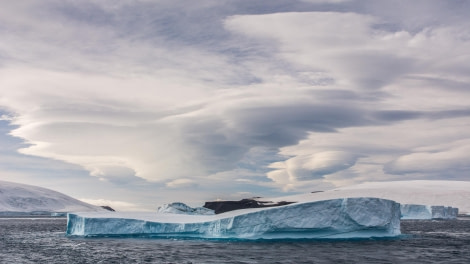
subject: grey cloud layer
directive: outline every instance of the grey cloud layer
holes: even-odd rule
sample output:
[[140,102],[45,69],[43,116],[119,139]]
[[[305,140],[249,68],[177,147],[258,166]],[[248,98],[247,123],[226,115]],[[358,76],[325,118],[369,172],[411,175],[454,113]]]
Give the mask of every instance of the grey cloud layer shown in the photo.
[[[470,69],[468,65],[470,42],[469,22],[463,10],[470,11],[468,3],[447,1],[397,1],[402,5],[369,1],[226,1],[202,1],[197,4],[187,1],[80,1],[45,1],[39,5],[31,1],[29,5],[11,4],[2,11],[2,33],[8,41],[0,43],[0,55],[5,59],[0,70],[0,105],[14,116],[13,123],[19,126],[11,133],[30,144],[22,153],[61,160],[82,166],[95,176],[123,183],[139,177],[147,180],[167,182],[169,187],[190,186],[210,175],[229,181],[235,178],[255,178],[258,185],[266,187],[266,181],[292,189],[306,188],[323,180],[338,184],[350,181],[377,180],[404,177],[450,177],[442,173],[450,167],[462,178],[469,165],[464,155],[470,145],[467,133],[453,133],[449,130],[423,137],[422,132],[440,130],[444,125],[468,131]],[[449,145],[439,151],[423,149],[445,143]],[[426,9],[433,15],[401,11]],[[433,166],[426,166],[426,160],[435,161]]]

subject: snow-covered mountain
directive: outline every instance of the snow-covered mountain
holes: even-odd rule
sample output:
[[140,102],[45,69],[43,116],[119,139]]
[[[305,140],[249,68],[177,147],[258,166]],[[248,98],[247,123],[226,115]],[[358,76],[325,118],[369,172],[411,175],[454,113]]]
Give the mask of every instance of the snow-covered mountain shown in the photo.
[[52,190],[40,187],[4,181],[0,181],[0,213],[4,213],[8,212],[13,213],[48,212],[93,212],[105,211],[103,208],[88,204],[63,194]]
[[325,200],[330,199],[350,197],[373,197],[393,200],[402,204],[414,204],[451,206],[459,209],[459,213],[464,214],[470,214],[470,181],[444,181],[422,180],[416,180],[414,181],[368,182],[351,186],[333,189],[328,191],[318,192],[289,196],[273,198],[261,198],[260,200],[265,200],[274,202],[285,201],[292,202]]

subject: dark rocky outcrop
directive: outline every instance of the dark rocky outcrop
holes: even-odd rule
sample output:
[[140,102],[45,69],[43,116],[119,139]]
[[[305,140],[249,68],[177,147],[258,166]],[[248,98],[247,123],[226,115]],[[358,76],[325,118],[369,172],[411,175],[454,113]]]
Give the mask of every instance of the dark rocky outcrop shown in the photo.
[[113,211],[114,213],[115,210],[109,206],[100,206],[100,207],[109,211]]
[[217,201],[205,202],[203,207],[214,210],[216,214],[218,214],[226,212],[235,210],[251,208],[272,207],[286,205],[294,202],[290,202],[282,201],[277,203],[273,203],[268,201],[259,201],[252,199],[243,199],[238,201]]

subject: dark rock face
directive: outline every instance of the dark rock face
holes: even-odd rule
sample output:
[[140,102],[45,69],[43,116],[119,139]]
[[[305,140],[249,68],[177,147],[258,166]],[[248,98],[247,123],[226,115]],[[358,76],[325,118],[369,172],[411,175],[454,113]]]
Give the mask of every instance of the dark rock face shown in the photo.
[[114,209],[109,206],[100,206],[100,207],[109,211],[116,211]]
[[288,202],[284,201],[276,203],[272,203],[267,201],[258,201],[251,199],[243,199],[239,201],[219,201],[205,202],[203,207],[214,210],[216,214],[218,214],[226,212],[235,210],[251,208],[272,207],[286,205],[294,202]]

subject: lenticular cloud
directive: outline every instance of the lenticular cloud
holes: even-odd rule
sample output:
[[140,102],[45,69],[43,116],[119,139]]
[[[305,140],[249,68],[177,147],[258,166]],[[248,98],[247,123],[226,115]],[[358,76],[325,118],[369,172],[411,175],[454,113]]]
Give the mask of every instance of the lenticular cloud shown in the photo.
[[[0,106],[11,118],[10,134],[26,143],[18,148],[21,153],[77,164],[102,180],[125,184],[141,180],[154,181],[172,188],[183,188],[207,179],[233,182],[234,178],[252,178],[254,184],[264,188],[281,187],[288,189],[308,188],[325,181],[338,185],[377,179],[447,178],[449,169],[455,179],[463,178],[468,168],[465,154],[468,147],[468,77],[469,23],[465,4],[407,3],[406,11],[426,8],[433,17],[405,13],[401,6],[372,3],[366,5],[353,1],[305,1],[273,6],[269,3],[240,5],[232,3],[185,6],[177,2],[148,4],[141,2],[111,6],[98,4],[59,5],[52,0],[30,6],[10,4],[2,7],[2,35],[9,40],[0,45],[0,56],[5,59],[0,70]],[[83,44],[77,44],[76,34],[83,36]],[[431,167],[424,164],[427,159],[435,161]]]

